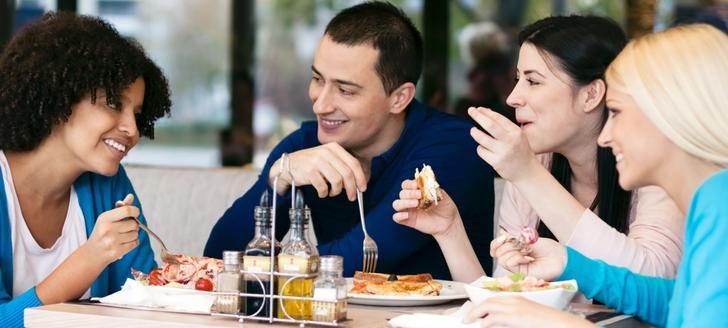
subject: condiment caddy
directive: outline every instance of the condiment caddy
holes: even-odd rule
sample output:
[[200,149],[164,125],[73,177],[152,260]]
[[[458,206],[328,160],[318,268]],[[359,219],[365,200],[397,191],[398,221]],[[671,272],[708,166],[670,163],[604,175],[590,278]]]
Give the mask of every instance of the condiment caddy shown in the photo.
[[[268,196],[267,191],[261,198],[260,205],[255,209],[256,231],[255,237],[248,245],[245,251],[225,251],[223,257],[225,269],[219,273],[215,292],[217,299],[213,307],[212,315],[217,316],[235,318],[242,322],[249,320],[297,324],[301,327],[310,325],[339,327],[346,319],[346,283],[342,276],[343,258],[339,256],[327,256],[319,257],[317,250],[307,239],[306,230],[311,219],[310,210],[304,204],[302,194],[296,191],[295,181],[290,170],[290,160],[285,152],[280,158],[280,169],[273,182],[272,206],[268,207]],[[291,206],[289,213],[291,223],[289,240],[281,246],[275,239],[278,180],[285,175],[291,184]]]

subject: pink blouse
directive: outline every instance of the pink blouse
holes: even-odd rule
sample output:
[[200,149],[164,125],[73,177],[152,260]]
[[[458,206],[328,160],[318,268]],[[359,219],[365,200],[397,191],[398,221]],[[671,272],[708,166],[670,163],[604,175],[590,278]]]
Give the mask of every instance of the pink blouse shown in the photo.
[[[629,231],[627,235],[619,232],[600,219],[598,215],[587,209],[581,216],[571,236],[566,240],[560,240],[559,242],[576,250],[589,257],[602,260],[610,264],[627,268],[636,273],[667,278],[674,278],[682,255],[683,215],[669,196],[659,187],[649,186],[637,189],[632,194],[632,205],[629,216]],[[538,215],[520,193],[510,182],[506,182],[503,191],[498,224],[507,230],[511,235],[518,235],[524,225],[535,227],[538,221]],[[505,275],[505,270],[498,267],[493,276]]]

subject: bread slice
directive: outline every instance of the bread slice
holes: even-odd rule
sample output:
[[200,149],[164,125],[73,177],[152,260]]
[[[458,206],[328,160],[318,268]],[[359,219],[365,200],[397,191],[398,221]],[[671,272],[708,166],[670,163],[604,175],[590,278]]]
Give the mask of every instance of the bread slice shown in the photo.
[[437,296],[442,287],[440,283],[433,280],[431,274],[427,273],[412,275],[392,275],[377,273],[365,273],[357,271],[354,276],[354,285],[350,293],[361,294],[383,295],[400,296],[410,296],[414,295],[425,296]]
[[415,176],[415,180],[421,193],[421,197],[419,201],[418,207],[422,209],[428,209],[433,203],[437,206],[438,201],[441,200],[441,196],[438,190],[440,186],[436,180],[434,172],[430,166],[423,164],[423,168],[420,172],[416,167]]

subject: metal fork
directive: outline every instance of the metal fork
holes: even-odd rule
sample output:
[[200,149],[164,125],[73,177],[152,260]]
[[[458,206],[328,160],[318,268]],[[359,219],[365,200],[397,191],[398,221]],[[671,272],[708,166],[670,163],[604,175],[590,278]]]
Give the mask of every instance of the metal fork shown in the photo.
[[378,258],[378,248],[376,242],[369,236],[367,232],[364,218],[363,203],[363,195],[361,191],[357,191],[357,197],[360,217],[363,231],[365,237],[363,243],[363,272],[375,272],[377,264]]
[[[132,217],[128,218],[136,221],[141,229],[145,231],[156,240],[161,246],[161,258],[163,262],[171,264],[181,264],[177,259],[176,255],[169,253],[167,248],[159,236],[152,231],[145,225],[138,220],[138,218]],[[122,201],[118,201],[114,204],[119,207],[127,205]]]

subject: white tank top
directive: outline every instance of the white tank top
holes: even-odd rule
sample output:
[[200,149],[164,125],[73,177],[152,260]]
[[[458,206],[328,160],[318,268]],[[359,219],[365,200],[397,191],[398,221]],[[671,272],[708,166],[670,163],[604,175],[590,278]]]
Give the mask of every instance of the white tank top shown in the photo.
[[[80,207],[75,190],[72,186],[67,215],[62,230],[62,234],[50,248],[43,248],[39,245],[30,232],[22,213],[14,186],[9,165],[3,151],[0,151],[0,166],[2,170],[4,187],[6,194],[10,224],[10,232],[13,255],[13,284],[12,297],[17,297],[43,280],[72,253],[87,240],[84,217]],[[90,295],[90,290],[87,290],[82,297],[87,299]]]

